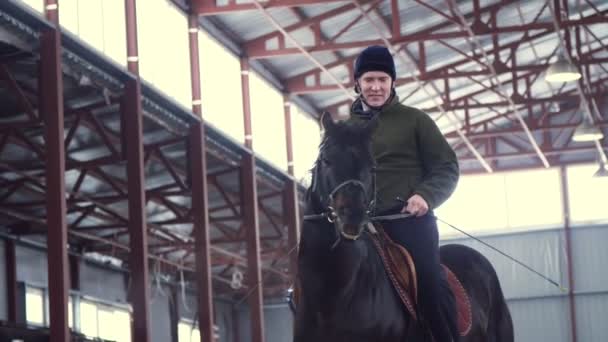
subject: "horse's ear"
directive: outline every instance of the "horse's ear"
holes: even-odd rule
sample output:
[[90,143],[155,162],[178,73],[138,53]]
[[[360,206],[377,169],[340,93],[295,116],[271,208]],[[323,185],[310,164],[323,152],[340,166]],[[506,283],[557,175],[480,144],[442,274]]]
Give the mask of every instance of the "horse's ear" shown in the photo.
[[329,112],[325,111],[321,116],[321,120],[320,120],[324,131],[328,131],[332,129],[335,125],[335,124],[331,115]]

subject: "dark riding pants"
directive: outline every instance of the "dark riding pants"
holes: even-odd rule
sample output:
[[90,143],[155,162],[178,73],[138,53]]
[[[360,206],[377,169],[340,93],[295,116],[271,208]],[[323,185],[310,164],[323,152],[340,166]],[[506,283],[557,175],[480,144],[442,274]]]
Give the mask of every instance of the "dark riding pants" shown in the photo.
[[435,217],[431,214],[423,216],[381,222],[384,229],[393,241],[405,247],[412,256],[416,269],[418,280],[418,292],[419,310],[432,332],[436,342],[458,341],[459,337],[457,325],[456,306],[454,297],[449,288],[445,274],[440,265],[438,247],[438,230]]

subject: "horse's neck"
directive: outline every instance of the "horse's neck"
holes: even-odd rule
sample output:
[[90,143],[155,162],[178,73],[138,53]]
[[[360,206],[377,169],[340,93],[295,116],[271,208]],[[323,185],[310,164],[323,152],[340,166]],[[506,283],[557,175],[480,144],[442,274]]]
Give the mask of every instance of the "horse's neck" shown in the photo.
[[328,277],[332,279],[329,285],[335,291],[343,296],[348,297],[357,295],[362,291],[371,291],[378,279],[378,272],[381,271],[374,262],[369,243],[363,238],[357,241],[341,241],[332,252],[331,262],[328,263]]

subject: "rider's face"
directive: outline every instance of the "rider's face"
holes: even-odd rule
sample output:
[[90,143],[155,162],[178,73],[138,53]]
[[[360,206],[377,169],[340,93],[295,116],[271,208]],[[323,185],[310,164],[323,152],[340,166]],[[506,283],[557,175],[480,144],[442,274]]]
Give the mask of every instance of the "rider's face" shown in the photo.
[[387,73],[379,71],[370,71],[363,74],[358,81],[361,93],[366,103],[371,106],[376,107],[382,106],[388,99],[391,93],[392,79]]

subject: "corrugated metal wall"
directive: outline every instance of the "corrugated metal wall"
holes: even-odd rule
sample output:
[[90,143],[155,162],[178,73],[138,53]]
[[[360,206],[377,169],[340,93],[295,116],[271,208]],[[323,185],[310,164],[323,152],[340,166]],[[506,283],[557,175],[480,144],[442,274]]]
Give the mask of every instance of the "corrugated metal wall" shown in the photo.
[[[486,256],[496,268],[514,320],[516,341],[520,342],[535,341],[572,341],[570,334],[570,315],[567,293],[480,243],[467,238],[446,240],[441,243],[458,243],[468,245],[478,250]],[[608,273],[605,268],[608,263],[608,225],[601,226],[573,228],[572,242],[575,302],[578,341],[597,342],[608,340]],[[559,229],[519,232],[479,238],[562,284],[567,285],[567,272],[564,231]],[[81,270],[81,293],[113,301],[124,301],[126,296],[122,274],[86,263]],[[250,328],[247,308],[243,305],[238,308],[235,323],[231,304],[217,301],[215,315],[221,334],[221,342],[250,342]],[[265,307],[266,342],[284,342],[292,339],[293,316],[285,304],[276,303]],[[46,284],[46,254],[42,251],[18,246],[17,250],[18,270],[18,280],[41,284]],[[152,313],[154,342],[167,338],[168,299],[159,297],[153,300]],[[6,278],[4,258],[0,256],[0,319],[6,318]],[[183,317],[195,318],[192,312],[186,312],[180,299],[180,312]],[[189,306],[195,307],[195,297],[188,296]],[[0,255],[4,256],[4,242],[0,240]],[[236,330],[239,336],[237,341]]]
[[[441,243],[459,243],[471,246],[484,254],[492,263],[497,271],[514,320],[516,342],[536,341],[572,341],[570,329],[570,312],[567,293],[503,256],[478,242],[467,238],[447,240]],[[575,227],[572,231],[572,256],[574,279],[575,306],[577,327],[577,341],[602,342],[608,340],[608,273],[605,268],[608,263],[608,250],[605,245],[608,240],[608,226],[594,226],[592,227]],[[565,235],[562,229],[531,231],[494,236],[480,237],[486,242],[512,256],[550,278],[567,287],[567,261],[565,251]]]
[[[513,317],[515,329],[515,342],[536,342],[541,341],[564,342],[572,341],[570,330],[570,312],[567,292],[563,292],[557,287],[482,244],[469,238],[442,241],[442,244],[457,243],[471,246],[482,253],[492,262],[498,274]],[[608,226],[573,227],[573,267],[575,279],[575,299],[577,330],[577,342],[603,342],[608,340],[608,274],[607,270],[608,260]],[[565,237],[563,229],[524,231],[492,236],[479,236],[483,241],[488,243],[567,287],[567,269],[565,247]],[[274,305],[265,309],[266,342],[280,342],[291,341],[292,317],[287,307]],[[239,313],[241,336],[239,342],[250,342],[249,325],[246,308],[240,308]]]

